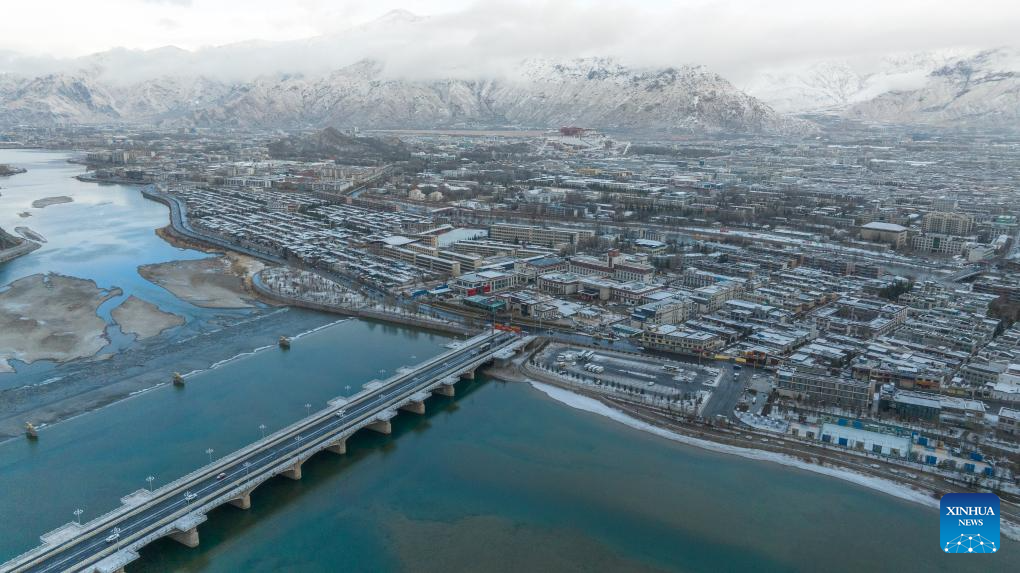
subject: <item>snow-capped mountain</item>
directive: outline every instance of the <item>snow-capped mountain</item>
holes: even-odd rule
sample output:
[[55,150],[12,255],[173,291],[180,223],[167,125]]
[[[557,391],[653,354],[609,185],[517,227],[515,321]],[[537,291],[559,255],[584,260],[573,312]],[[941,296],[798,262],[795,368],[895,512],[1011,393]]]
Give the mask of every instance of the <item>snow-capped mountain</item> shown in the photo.
[[722,130],[752,132],[781,130],[786,122],[766,106],[740,92],[719,76],[694,67],[635,71],[604,59],[590,59],[565,62],[527,61],[518,68],[510,79],[478,79],[402,80],[384,75],[381,63],[364,61],[319,78],[263,78],[236,88],[217,107],[198,111],[194,120],[200,124],[237,123],[242,125],[279,126],[299,124],[355,125],[379,127],[425,127],[459,125],[512,125],[530,127],[553,127],[576,124],[609,129],[655,129]]
[[1020,116],[1020,52],[1006,48],[976,52],[948,51],[919,53],[884,57],[875,65],[844,62],[816,62],[805,67],[761,72],[744,87],[747,92],[785,113],[828,112],[864,120],[891,123],[948,126],[1002,127],[1016,124]]
[[807,122],[787,119],[709,70],[695,66],[635,68],[607,58],[543,59],[532,56],[527,46],[479,43],[478,31],[456,17],[423,17],[397,9],[372,22],[318,37],[282,42],[249,41],[188,51],[170,46],[151,50],[116,49],[71,60],[28,59],[0,52],[0,77],[0,123],[68,122],[73,123],[126,122],[148,124],[285,128],[306,127],[422,128],[510,126],[544,128],[573,124],[604,129],[675,131],[785,132],[806,129]]
[[106,121],[119,115],[112,96],[105,88],[87,76],[79,75],[49,74],[33,78],[5,76],[0,81],[0,121],[36,124],[49,124],[68,121],[86,123]]
[[1020,122],[1020,51],[999,49],[953,59],[927,75],[923,84],[913,89],[890,91],[852,106],[845,112],[848,116],[864,120],[906,124],[927,124],[943,126],[1016,129]]
[[369,128],[421,128],[455,126],[513,126],[546,128],[572,124],[608,129],[758,132],[782,132],[804,128],[804,123],[786,119],[761,102],[741,92],[723,78],[700,67],[633,69],[603,57],[564,61],[526,60],[502,78],[403,79],[387,73],[384,63],[367,59],[322,75],[279,74],[246,81],[224,82],[202,76],[163,76],[126,84],[104,80],[101,59],[92,58],[88,69],[33,78],[10,78],[0,81],[0,122],[136,122],[208,126],[225,125],[248,127],[359,126]]
[[781,112],[791,113],[844,110],[851,105],[872,99],[887,92],[915,89],[923,86],[930,74],[958,57],[958,53],[943,51],[888,55],[874,62],[819,61],[777,69],[762,70],[743,87],[746,92],[764,101]]

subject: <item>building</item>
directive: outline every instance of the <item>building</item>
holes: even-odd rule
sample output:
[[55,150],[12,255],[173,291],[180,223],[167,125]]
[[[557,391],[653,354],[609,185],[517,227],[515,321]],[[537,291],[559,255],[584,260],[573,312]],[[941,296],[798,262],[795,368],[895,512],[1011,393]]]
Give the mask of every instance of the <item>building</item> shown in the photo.
[[925,233],[932,233],[950,235],[966,235],[970,234],[974,227],[974,216],[969,214],[954,212],[940,212],[926,213],[922,220],[922,228]]
[[872,431],[864,428],[858,421],[851,424],[843,424],[823,423],[820,433],[821,441],[855,450],[896,457],[906,458],[909,454],[911,445],[910,437],[889,433]]
[[653,266],[637,261],[623,255],[619,251],[614,249],[607,252],[605,256],[601,258],[586,256],[574,256],[569,259],[567,271],[580,275],[605,277],[621,281],[648,282],[654,277],[655,270]]
[[449,286],[454,290],[468,296],[487,294],[507,290],[523,284],[523,277],[516,274],[490,270],[461,275]]
[[783,396],[809,402],[861,411],[867,411],[870,407],[874,390],[874,384],[866,380],[860,380],[841,375],[834,376],[811,371],[780,368],[776,374],[777,390]]
[[957,424],[978,421],[985,417],[986,405],[982,401],[933,393],[903,390],[888,384],[881,387],[879,407],[880,411],[892,413],[905,420],[919,420],[933,423],[948,422]]
[[696,304],[689,298],[681,296],[676,296],[655,301],[636,307],[631,314],[631,323],[636,327],[640,328],[649,324],[677,324],[685,321],[694,316],[696,309]]
[[698,330],[687,329],[681,325],[650,325],[642,331],[640,339],[642,344],[647,348],[680,354],[697,355],[712,354],[722,349],[725,344],[725,339],[716,334]]
[[863,240],[888,244],[894,248],[900,248],[906,245],[907,237],[907,228],[897,224],[881,222],[870,222],[860,227],[860,235]]
[[961,237],[950,235],[930,233],[916,235],[912,238],[911,245],[915,251],[950,256],[960,255],[967,244],[968,239]]
[[596,235],[593,230],[544,227],[503,223],[492,225],[489,230],[489,235],[492,240],[518,244],[525,243],[536,244],[556,249],[571,245],[576,245],[583,240],[592,238]]
[[813,312],[816,323],[820,328],[832,333],[866,339],[886,334],[901,324],[908,317],[908,307],[881,300],[852,297],[846,297]]
[[1003,432],[1013,435],[1020,435],[1020,410],[1013,409],[1006,407],[1001,407],[998,413],[998,429]]
[[581,277],[570,273],[549,273],[540,275],[536,279],[535,286],[541,292],[558,296],[578,294],[581,282]]
[[567,270],[567,262],[563,259],[557,256],[538,256],[519,260],[515,262],[514,267],[515,272],[524,275],[529,281],[535,279],[540,275],[551,273],[562,272]]

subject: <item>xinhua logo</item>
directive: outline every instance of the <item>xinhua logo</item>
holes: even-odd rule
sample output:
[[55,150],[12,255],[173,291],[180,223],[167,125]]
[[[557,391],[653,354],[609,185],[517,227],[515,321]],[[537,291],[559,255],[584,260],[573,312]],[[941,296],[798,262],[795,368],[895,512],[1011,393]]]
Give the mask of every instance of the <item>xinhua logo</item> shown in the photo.
[[995,494],[950,493],[941,497],[940,538],[941,548],[944,553],[998,553],[1000,537],[1000,500]]

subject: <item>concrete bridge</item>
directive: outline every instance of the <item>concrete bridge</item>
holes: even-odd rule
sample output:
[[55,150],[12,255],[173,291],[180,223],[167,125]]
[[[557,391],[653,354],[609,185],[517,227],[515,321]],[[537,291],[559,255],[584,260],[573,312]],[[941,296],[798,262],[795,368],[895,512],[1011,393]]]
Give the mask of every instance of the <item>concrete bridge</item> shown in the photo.
[[477,369],[490,362],[505,363],[531,340],[503,332],[487,332],[457,344],[453,349],[414,367],[403,369],[387,380],[370,382],[357,395],[332,399],[326,408],[154,491],[139,490],[123,498],[119,508],[84,524],[70,523],[42,536],[42,545],[0,566],[0,571],[54,573],[64,571],[116,573],[136,559],[141,548],[160,538],[169,537],[189,547],[199,544],[199,525],[205,521],[207,512],[221,505],[230,504],[241,509],[250,509],[252,490],[277,475],[301,480],[303,463],[321,451],[346,454],[346,440],[357,431],[368,430],[388,434],[391,430],[391,420],[400,411],[424,414],[426,399],[433,394],[453,396],[455,383],[462,378],[473,378]]

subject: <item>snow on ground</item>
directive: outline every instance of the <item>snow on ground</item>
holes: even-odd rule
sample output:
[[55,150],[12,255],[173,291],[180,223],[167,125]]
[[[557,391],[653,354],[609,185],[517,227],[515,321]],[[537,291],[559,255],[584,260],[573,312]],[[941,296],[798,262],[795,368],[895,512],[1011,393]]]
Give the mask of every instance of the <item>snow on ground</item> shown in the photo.
[[781,434],[786,434],[790,424],[784,420],[779,420],[774,418],[761,416],[756,414],[745,412],[737,412],[736,415],[740,421],[756,429]]

